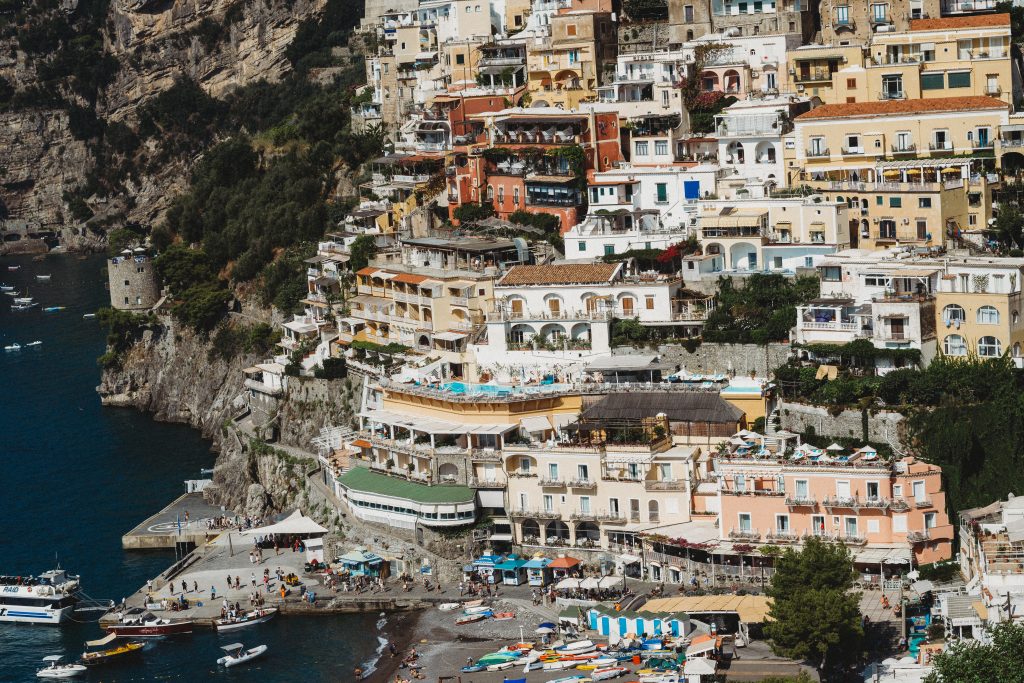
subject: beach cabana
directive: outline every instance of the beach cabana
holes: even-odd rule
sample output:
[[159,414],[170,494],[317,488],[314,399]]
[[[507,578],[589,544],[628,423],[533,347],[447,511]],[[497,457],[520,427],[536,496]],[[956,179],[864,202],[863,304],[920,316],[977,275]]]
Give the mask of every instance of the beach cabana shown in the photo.
[[622,611],[616,611],[602,607],[593,607],[585,613],[588,628],[596,631],[602,636],[612,639],[621,639],[628,636],[637,637],[645,634],[649,637],[654,636],[668,636],[677,637],[687,635],[691,629],[688,615],[684,613],[641,613]]
[[343,569],[356,576],[366,576],[375,577],[380,576],[384,563],[384,559],[374,553],[368,552],[362,549],[357,549],[344,554],[337,559]]
[[567,556],[561,556],[551,561],[548,567],[551,571],[553,580],[560,580],[578,572],[580,563],[578,559]]
[[537,557],[528,561],[524,566],[527,572],[527,578],[529,586],[534,586],[543,587],[552,581],[552,572],[549,567],[552,561],[550,559],[542,557]]
[[506,585],[511,585],[515,586],[520,585],[526,582],[527,574],[526,566],[527,560],[510,555],[510,556],[503,561],[495,565],[496,582],[500,575],[500,582]]
[[495,566],[504,560],[504,556],[498,555],[483,555],[473,561],[469,567],[469,572],[475,572],[482,578],[489,583],[495,583]]

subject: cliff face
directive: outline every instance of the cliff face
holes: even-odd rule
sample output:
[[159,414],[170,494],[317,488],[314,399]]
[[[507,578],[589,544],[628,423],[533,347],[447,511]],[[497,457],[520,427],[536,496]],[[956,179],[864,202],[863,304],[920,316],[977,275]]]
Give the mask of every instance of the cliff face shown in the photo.
[[319,493],[308,486],[304,473],[316,463],[308,458],[309,441],[323,426],[348,424],[358,399],[358,382],[291,379],[279,413],[280,443],[267,447],[247,434],[245,420],[234,421],[245,412],[243,369],[261,359],[241,356],[228,361],[210,357],[211,340],[167,319],[158,331],[148,332],[124,354],[120,368],[104,370],[98,391],[104,405],[129,407],[152,413],[157,420],[189,424],[211,439],[218,454],[214,470],[214,484],[206,490],[211,501],[256,516],[298,506],[317,514],[325,523],[333,520]]
[[[138,106],[172,85],[178,76],[192,77],[209,95],[220,97],[233,88],[262,80],[276,81],[290,69],[285,52],[303,20],[318,16],[327,0],[113,0],[109,5],[102,37],[104,53],[116,61],[116,76],[101,92],[93,111],[101,121],[131,122]],[[54,231],[77,224],[62,197],[80,186],[97,166],[95,151],[72,135],[68,111],[45,106],[15,110],[0,116],[0,148],[4,148],[4,161],[0,166],[0,197],[11,219],[34,222]],[[142,171],[125,179],[126,195],[107,205],[100,201],[92,206],[98,217],[115,210],[127,220],[150,224],[160,216],[177,190],[183,190],[189,164],[164,160],[156,165],[143,158],[154,149],[142,150]],[[20,49],[16,40],[0,41],[0,77],[25,89],[34,87],[45,64],[45,56],[30,57]]]

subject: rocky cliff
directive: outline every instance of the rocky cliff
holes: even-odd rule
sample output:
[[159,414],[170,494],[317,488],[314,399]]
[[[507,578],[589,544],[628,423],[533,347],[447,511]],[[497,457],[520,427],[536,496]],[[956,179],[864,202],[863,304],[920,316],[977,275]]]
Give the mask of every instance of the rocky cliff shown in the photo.
[[[290,67],[285,51],[303,20],[318,16],[327,0],[112,0],[101,26],[102,52],[113,75],[91,103],[65,85],[55,88],[66,100],[63,106],[48,95],[32,94],[55,68],[47,52],[27,54],[17,38],[0,39],[0,79],[16,88],[22,100],[0,116],[0,145],[4,150],[4,163],[0,164],[0,220],[31,221],[53,230],[79,224],[64,197],[80,188],[93,172],[108,164],[94,147],[75,137],[69,124],[69,109],[79,107],[103,122],[131,122],[139,105],[172,86],[177,77],[190,77],[212,96],[219,97],[235,87],[262,80],[277,81]],[[125,194],[116,198],[90,197],[91,207],[99,217],[117,212],[119,219],[150,224],[159,217],[187,173],[190,162],[148,158],[154,148],[139,151],[139,171],[123,179]],[[35,25],[63,20],[63,16],[34,16]],[[66,0],[66,15],[74,19],[76,0]]]

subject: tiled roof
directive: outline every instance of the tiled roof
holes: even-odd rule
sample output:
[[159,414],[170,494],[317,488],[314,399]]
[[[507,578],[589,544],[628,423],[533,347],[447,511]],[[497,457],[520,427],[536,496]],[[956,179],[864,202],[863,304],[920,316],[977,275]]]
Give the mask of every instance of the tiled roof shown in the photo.
[[1010,15],[1006,13],[984,15],[936,18],[932,19],[918,19],[910,21],[910,31],[926,31],[975,28],[982,28],[1003,26],[1010,27]]
[[590,264],[527,265],[516,265],[502,278],[498,284],[504,286],[558,284],[597,284],[609,282],[621,264],[594,263]]
[[966,96],[960,97],[925,99],[893,100],[823,105],[797,116],[797,120],[876,116],[908,115],[944,112],[954,112],[997,109],[1005,109],[1009,106],[999,99],[983,96]]

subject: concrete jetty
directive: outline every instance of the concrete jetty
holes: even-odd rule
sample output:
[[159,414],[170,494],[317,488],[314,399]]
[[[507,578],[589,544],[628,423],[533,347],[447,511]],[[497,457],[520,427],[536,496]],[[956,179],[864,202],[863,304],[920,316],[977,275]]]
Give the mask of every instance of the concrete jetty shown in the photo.
[[123,549],[138,550],[173,548],[179,543],[190,543],[194,546],[201,545],[216,534],[220,531],[210,531],[206,520],[223,515],[221,508],[207,503],[204,499],[202,493],[187,493],[180,496],[165,507],[122,536],[122,545]]

